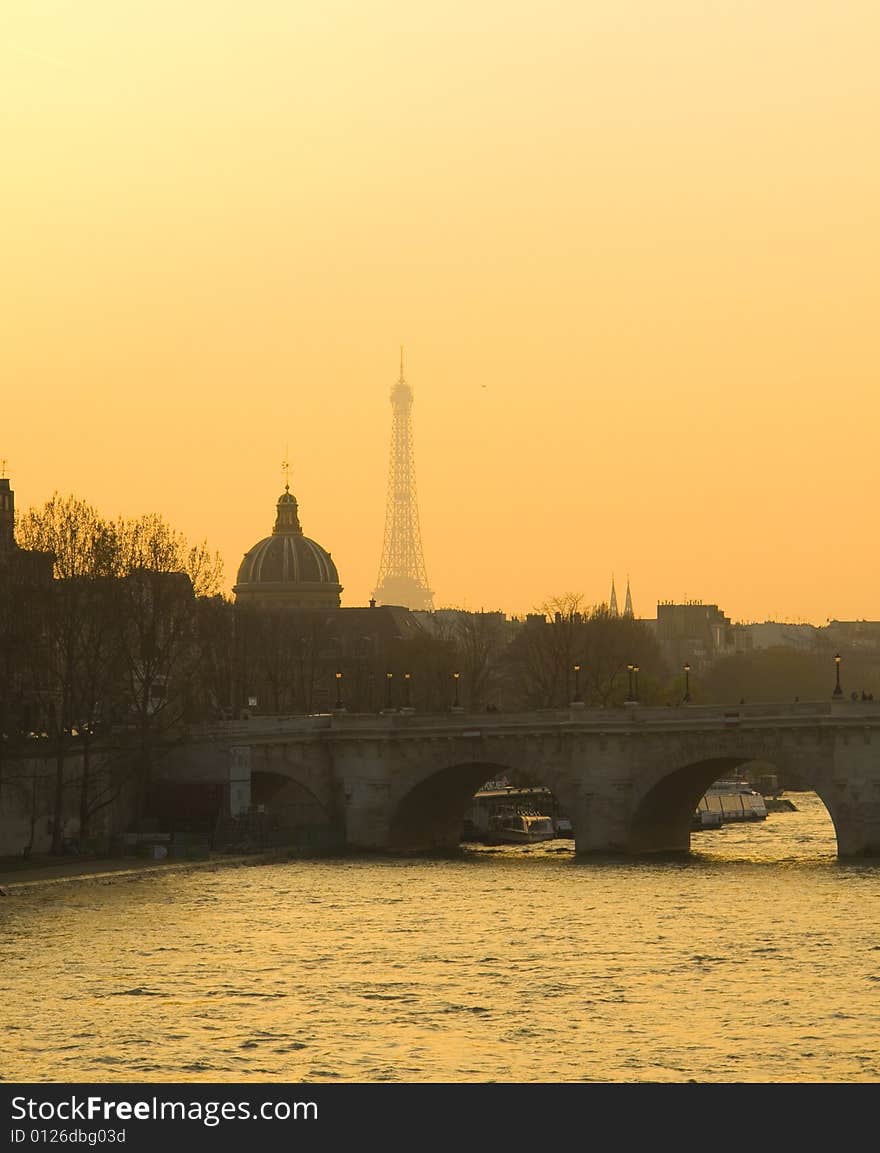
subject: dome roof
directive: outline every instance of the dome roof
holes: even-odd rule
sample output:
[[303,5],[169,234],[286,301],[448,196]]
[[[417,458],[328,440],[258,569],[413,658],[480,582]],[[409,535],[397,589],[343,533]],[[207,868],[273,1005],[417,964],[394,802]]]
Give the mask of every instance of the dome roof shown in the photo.
[[316,542],[304,535],[299,522],[297,501],[287,488],[277,501],[277,515],[272,535],[259,541],[245,554],[238,571],[234,592],[239,600],[270,600],[274,602],[305,606],[338,606],[341,588],[337,569],[329,553]]
[[297,536],[274,534],[256,543],[246,554],[238,570],[237,586],[270,582],[339,584],[337,569],[329,554],[319,544],[301,534]]

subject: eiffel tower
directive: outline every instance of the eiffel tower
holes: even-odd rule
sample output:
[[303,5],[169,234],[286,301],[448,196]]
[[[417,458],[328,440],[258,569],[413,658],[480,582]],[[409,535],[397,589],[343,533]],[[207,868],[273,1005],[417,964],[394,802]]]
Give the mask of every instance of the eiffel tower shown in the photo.
[[393,418],[385,526],[382,553],[374,597],[379,603],[401,605],[410,609],[433,610],[433,594],[428,585],[420,531],[416,487],[411,409],[413,401],[413,389],[404,379],[403,352],[401,347],[400,374],[390,393]]

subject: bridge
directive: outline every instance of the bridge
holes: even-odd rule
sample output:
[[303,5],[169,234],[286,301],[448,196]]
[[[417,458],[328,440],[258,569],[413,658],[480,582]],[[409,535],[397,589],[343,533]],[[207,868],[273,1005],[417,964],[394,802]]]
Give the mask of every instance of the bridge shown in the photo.
[[374,714],[261,717],[193,729],[190,740],[165,771],[176,780],[227,782],[233,811],[259,798],[270,805],[297,802],[310,819],[337,826],[348,848],[392,852],[447,850],[459,845],[462,818],[474,793],[489,779],[512,769],[551,789],[573,822],[577,854],[642,854],[688,851],[692,814],[706,788],[717,778],[754,760],[772,764],[790,789],[816,791],[832,817],[840,857],[880,856],[880,703],[845,700],[810,703],[661,707],[583,708],[523,714],[421,715],[408,711]]

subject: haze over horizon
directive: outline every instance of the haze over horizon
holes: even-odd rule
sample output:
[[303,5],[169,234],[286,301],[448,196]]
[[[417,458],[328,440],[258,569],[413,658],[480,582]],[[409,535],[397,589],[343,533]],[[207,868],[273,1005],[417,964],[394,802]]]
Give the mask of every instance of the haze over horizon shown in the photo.
[[347,605],[366,603],[375,584],[382,541],[391,414],[388,396],[402,342],[414,395],[416,463],[426,567],[437,605],[522,613],[566,590],[605,602],[614,572],[620,601],[629,572],[637,616],[653,616],[657,600],[703,599],[737,620],[877,619],[876,466],[880,157],[871,144],[880,110],[879,9],[865,0],[715,3],[689,0],[546,4],[327,0],[323,5],[189,3],[40,0],[0,16],[0,88],[4,153],[0,367],[4,395],[0,445],[21,511],[59,491],[76,493],[110,516],[154,511],[223,555],[229,589],[244,551],[271,531],[287,445],[303,529],[333,553]]

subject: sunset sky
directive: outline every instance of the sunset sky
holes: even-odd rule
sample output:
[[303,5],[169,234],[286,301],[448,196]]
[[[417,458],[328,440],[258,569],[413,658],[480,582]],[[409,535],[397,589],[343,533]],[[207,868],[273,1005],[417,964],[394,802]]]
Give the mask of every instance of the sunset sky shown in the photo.
[[421,520],[427,568],[437,604],[525,612],[551,594],[577,590],[596,603],[631,576],[637,615],[653,616],[658,598],[716,601],[734,620],[880,618],[877,445],[880,410],[880,67],[880,9],[875,0],[419,0],[13,0],[0,12],[0,260],[0,445],[21,511],[60,490],[88,499],[108,515],[161,511],[175,526],[221,550],[230,589],[243,552],[272,528],[286,445],[304,531],[333,552],[348,605],[365,603],[375,583],[382,539],[391,414],[388,396],[404,343],[414,411]]

